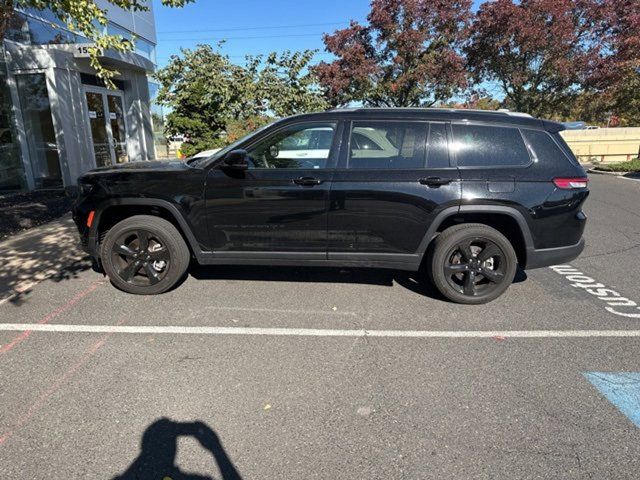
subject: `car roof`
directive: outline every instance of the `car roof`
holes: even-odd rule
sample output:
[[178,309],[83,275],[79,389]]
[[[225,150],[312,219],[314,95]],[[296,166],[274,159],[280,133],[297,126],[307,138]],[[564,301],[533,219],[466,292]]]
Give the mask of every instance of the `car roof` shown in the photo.
[[353,120],[378,118],[384,120],[402,120],[462,121],[483,122],[533,128],[543,128],[549,131],[556,132],[564,130],[565,126],[560,123],[547,120],[538,119],[528,114],[503,110],[494,111],[486,110],[442,108],[378,108],[363,107],[359,108],[340,108],[314,113],[296,115],[288,118],[294,118],[298,120],[338,119],[346,119]]

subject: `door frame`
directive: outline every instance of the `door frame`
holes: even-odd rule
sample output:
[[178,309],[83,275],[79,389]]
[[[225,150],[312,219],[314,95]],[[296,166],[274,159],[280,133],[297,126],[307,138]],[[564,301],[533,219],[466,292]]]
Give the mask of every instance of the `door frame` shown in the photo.
[[86,97],[88,92],[102,95],[103,105],[105,113],[105,124],[109,146],[109,151],[112,165],[117,165],[113,133],[110,120],[106,117],[110,114],[108,104],[107,95],[117,96],[122,100],[123,114],[123,120],[125,132],[125,144],[128,150],[129,137],[128,135],[126,115],[124,113],[124,92],[121,90],[114,90],[102,87],[83,85],[83,105],[85,120],[89,128],[89,136],[90,152],[93,158],[93,164],[97,167],[93,137],[91,131],[88,104]]

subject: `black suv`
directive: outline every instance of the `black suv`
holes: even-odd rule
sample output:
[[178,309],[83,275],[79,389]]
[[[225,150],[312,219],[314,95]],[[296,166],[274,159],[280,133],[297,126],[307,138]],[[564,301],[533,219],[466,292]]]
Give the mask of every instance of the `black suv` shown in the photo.
[[576,259],[585,245],[582,237],[586,219],[581,207],[588,195],[586,174],[558,133],[564,126],[519,113],[440,109],[375,109],[357,108],[296,116],[276,121],[207,158],[196,158],[182,162],[139,162],[94,170],[79,178],[79,198],[73,213],[86,249],[118,288],[135,294],[157,294],[172,288],[185,274],[191,259],[206,265],[228,264],[371,267],[425,272],[443,295],[454,302],[477,304],[493,300],[508,288],[518,268],[531,269]]

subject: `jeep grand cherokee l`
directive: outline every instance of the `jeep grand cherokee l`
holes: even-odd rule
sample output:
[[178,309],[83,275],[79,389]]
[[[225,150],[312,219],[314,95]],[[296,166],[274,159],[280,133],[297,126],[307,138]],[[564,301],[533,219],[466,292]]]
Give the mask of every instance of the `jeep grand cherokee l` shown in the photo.
[[85,247],[118,289],[137,294],[157,294],[172,288],[186,273],[190,260],[209,265],[225,264],[372,267],[426,272],[444,297],[459,303],[478,304],[494,300],[510,286],[518,267],[531,269],[573,260],[581,253],[586,219],[581,207],[588,195],[586,174],[560,136],[563,125],[518,113],[439,109],[374,109],[360,108],[301,115],[280,120],[211,155],[182,162],[141,162],[96,169],[79,178],[80,196],[73,212]]

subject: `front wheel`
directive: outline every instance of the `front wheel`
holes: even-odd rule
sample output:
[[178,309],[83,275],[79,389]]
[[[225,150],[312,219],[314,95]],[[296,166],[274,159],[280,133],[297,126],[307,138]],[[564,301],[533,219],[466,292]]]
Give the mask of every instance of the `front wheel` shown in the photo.
[[457,303],[470,304],[481,304],[489,302],[500,296],[513,281],[517,267],[517,258],[513,247],[506,237],[493,228],[480,224],[463,224],[449,228],[437,237],[431,263],[431,273],[435,285],[444,296]]
[[113,284],[118,288],[129,293],[147,295],[163,293],[173,287],[185,273],[188,267],[190,257],[187,245],[175,226],[166,220],[158,217],[142,215],[130,217],[113,226],[105,236],[101,249],[101,258],[104,269]]

